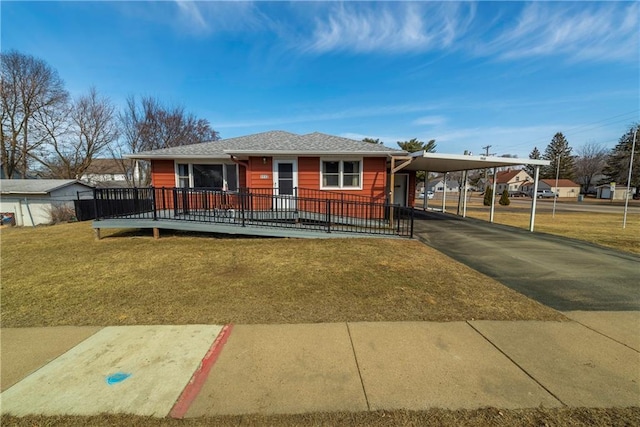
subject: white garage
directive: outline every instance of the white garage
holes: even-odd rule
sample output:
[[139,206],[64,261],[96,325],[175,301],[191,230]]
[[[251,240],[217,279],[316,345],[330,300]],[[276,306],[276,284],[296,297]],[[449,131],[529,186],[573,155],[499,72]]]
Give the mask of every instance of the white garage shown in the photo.
[[92,187],[75,180],[64,180],[14,179],[8,180],[2,179],[0,183],[0,212],[4,218],[13,216],[16,226],[30,226],[51,223],[51,211],[57,207],[64,206],[74,209],[73,201],[80,195],[81,198],[92,198]]

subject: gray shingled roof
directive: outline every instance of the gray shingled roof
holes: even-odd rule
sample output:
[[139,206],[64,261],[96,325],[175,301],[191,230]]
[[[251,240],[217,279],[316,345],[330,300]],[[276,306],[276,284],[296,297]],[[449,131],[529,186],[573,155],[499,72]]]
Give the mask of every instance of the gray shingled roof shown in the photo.
[[0,182],[0,193],[5,194],[46,194],[57,189],[74,184],[79,184],[91,189],[91,186],[73,179],[2,179]]
[[406,152],[380,145],[315,132],[310,134],[300,135],[282,131],[270,131],[257,134],[202,143],[142,152],[124,156],[128,158],[142,159],[163,158],[228,158],[232,155],[245,155],[294,154],[301,155],[358,154],[362,155],[383,156],[390,154],[402,154]]

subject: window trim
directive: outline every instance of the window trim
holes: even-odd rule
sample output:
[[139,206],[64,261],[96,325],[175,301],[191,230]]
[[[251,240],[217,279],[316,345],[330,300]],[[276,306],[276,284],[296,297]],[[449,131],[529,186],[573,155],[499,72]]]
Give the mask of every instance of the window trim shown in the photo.
[[189,188],[194,188],[194,179],[193,166],[194,164],[203,165],[222,165],[223,175],[223,188],[228,190],[229,186],[227,175],[226,165],[234,165],[236,169],[236,188],[240,189],[240,171],[237,163],[226,161],[213,161],[199,160],[195,161],[189,160],[186,161],[174,160],[174,168],[175,184],[176,188],[180,188],[179,183],[180,183],[179,164],[184,164],[188,165],[189,179]]
[[[363,171],[364,159],[361,157],[338,158],[326,157],[320,157],[319,173],[320,179],[319,185],[321,190],[333,190],[354,191],[363,190],[363,179],[364,175]],[[359,162],[359,186],[344,186],[344,162],[355,162],[355,161]],[[339,167],[338,186],[323,186],[324,178],[324,173],[323,162],[335,162],[339,162]]]

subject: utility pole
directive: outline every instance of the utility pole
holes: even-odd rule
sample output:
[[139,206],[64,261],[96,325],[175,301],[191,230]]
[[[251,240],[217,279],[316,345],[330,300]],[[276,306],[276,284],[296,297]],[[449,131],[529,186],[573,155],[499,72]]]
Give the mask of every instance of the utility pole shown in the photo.
[[[484,185],[486,188],[486,186],[488,182],[488,169],[485,168],[484,173]],[[492,146],[493,145],[488,145],[481,148],[484,150],[485,150],[485,154],[487,157],[491,154],[489,154],[489,150]]]

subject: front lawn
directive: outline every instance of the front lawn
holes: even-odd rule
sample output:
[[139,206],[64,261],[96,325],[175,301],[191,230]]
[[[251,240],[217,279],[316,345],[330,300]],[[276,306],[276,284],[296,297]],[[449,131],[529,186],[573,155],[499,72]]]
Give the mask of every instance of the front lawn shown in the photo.
[[1,229],[2,290],[1,309],[2,327],[21,327],[67,325],[191,324],[344,322],[349,321],[447,321],[477,319],[510,320],[562,320],[561,314],[526,297],[416,241],[360,238],[317,240],[219,238],[208,235],[172,234],[164,231],[161,240],[153,240],[148,232],[103,231],[103,240],[94,240],[90,223],[75,223],[46,227]]

